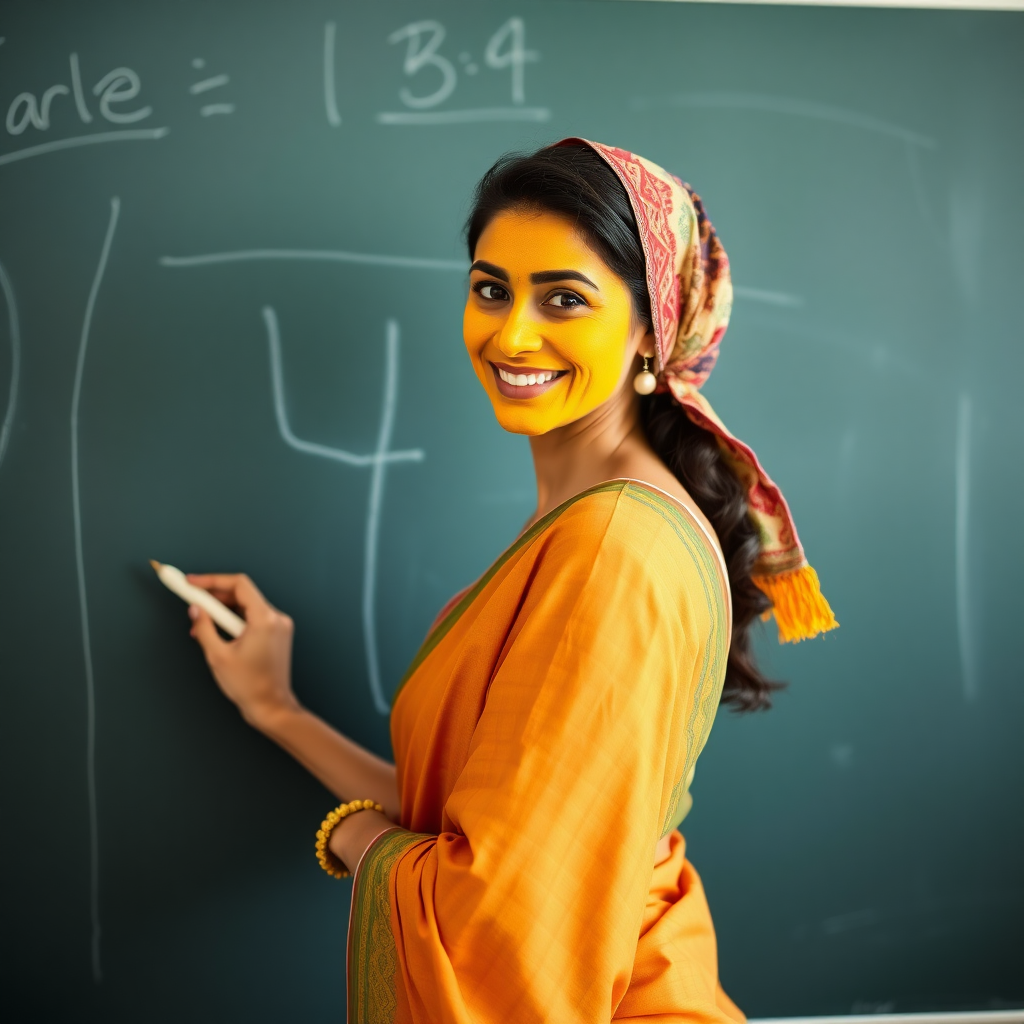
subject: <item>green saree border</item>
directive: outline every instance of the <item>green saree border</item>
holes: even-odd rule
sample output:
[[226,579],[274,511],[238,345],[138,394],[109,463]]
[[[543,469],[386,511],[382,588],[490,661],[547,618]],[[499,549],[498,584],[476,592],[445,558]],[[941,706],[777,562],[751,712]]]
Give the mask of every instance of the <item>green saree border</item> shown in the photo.
[[347,948],[347,996],[349,1024],[389,1024],[394,1020],[397,1007],[396,987],[397,953],[391,926],[390,876],[394,864],[412,846],[424,840],[437,838],[395,827],[381,834],[366,851],[357,869],[353,885]]
[[630,482],[625,480],[611,480],[597,485],[572,497],[551,511],[526,531],[506,549],[426,638],[398,685],[391,700],[392,708],[406,683],[498,572],[507,562],[551,525],[561,514],[578,501],[594,494],[624,489]]
[[[724,684],[725,666],[728,649],[724,627],[711,629],[705,642],[701,671],[686,727],[687,755],[680,778],[673,789],[663,823],[663,836],[677,826],[673,819],[686,788],[685,781],[707,741]],[[690,513],[685,512],[676,502],[637,482],[624,496],[641,503],[662,515],[674,530],[701,570],[699,575],[707,604],[712,611],[712,622],[726,623],[727,611],[722,587],[710,583],[721,579],[717,555],[710,546],[709,540]],[[700,736],[696,736],[696,720],[702,710],[705,724]]]

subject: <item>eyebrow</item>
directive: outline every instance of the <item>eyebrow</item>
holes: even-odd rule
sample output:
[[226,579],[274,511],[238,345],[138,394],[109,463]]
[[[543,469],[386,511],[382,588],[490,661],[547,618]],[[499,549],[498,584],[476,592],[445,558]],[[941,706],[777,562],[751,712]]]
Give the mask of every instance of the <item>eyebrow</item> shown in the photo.
[[596,291],[600,290],[596,284],[580,272],[564,269],[534,273],[529,276],[532,284],[552,283],[564,280],[577,280],[591,287]]
[[498,266],[482,260],[475,260],[470,267],[470,272],[475,271],[481,271],[507,283],[510,281],[509,276],[507,272]]
[[[580,272],[567,269],[562,269],[534,273],[530,275],[530,281],[534,284],[552,283],[567,280],[576,280],[587,285],[596,291],[600,291],[599,287],[590,279]],[[482,260],[476,260],[471,264],[470,271],[480,271],[507,283],[511,280],[506,270],[496,265]]]

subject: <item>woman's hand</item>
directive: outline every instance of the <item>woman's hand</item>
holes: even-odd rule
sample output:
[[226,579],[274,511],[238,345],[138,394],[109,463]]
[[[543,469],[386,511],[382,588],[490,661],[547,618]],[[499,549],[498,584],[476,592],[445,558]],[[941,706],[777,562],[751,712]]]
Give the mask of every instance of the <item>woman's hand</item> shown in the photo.
[[222,638],[207,613],[193,604],[188,610],[193,622],[191,634],[200,644],[212,673],[222,692],[236,705],[247,722],[261,731],[267,731],[276,717],[299,708],[291,686],[291,654],[294,626],[290,617],[274,608],[245,574],[188,574],[189,582],[207,590],[225,604],[240,611],[246,621],[246,629],[238,639],[229,642]]

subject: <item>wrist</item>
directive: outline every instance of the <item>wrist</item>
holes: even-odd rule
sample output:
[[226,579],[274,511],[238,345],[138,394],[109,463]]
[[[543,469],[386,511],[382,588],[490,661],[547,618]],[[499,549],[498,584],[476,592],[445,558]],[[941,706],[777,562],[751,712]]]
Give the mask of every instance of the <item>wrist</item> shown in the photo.
[[382,810],[366,809],[348,816],[336,824],[331,831],[327,848],[352,874],[368,848],[386,831],[395,827],[395,823],[388,818]]
[[292,694],[288,699],[271,702],[263,702],[243,711],[243,716],[247,723],[272,740],[277,740],[287,732],[291,723],[307,713]]

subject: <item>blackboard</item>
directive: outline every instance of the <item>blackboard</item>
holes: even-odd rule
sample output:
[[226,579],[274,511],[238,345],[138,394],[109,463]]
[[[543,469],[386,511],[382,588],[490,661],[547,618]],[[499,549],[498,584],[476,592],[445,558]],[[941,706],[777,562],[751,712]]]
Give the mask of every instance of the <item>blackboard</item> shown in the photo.
[[301,699],[362,742],[387,752],[386,700],[440,604],[484,569],[532,510],[528,447],[497,427],[460,347],[465,258],[459,234],[473,183],[497,155],[576,133],[632,149],[673,169],[699,189],[731,256],[738,304],[708,396],[784,487],[843,628],[826,640],[779,650],[766,634],[763,657],[791,686],[766,716],[721,716],[698,770],[687,837],[717,920],[724,985],[752,1016],[999,1007],[1024,998],[1024,766],[1021,632],[1022,409],[1024,14],[594,2],[4,3],[0,26],[0,620],[4,1018],[31,1021],[269,1021],[341,1018],[348,884],[326,879],[313,860],[313,833],[331,798],[240,719],[214,689],[187,631],[184,606],[152,578],[149,557],[191,570],[244,569],[298,622],[295,673]]

